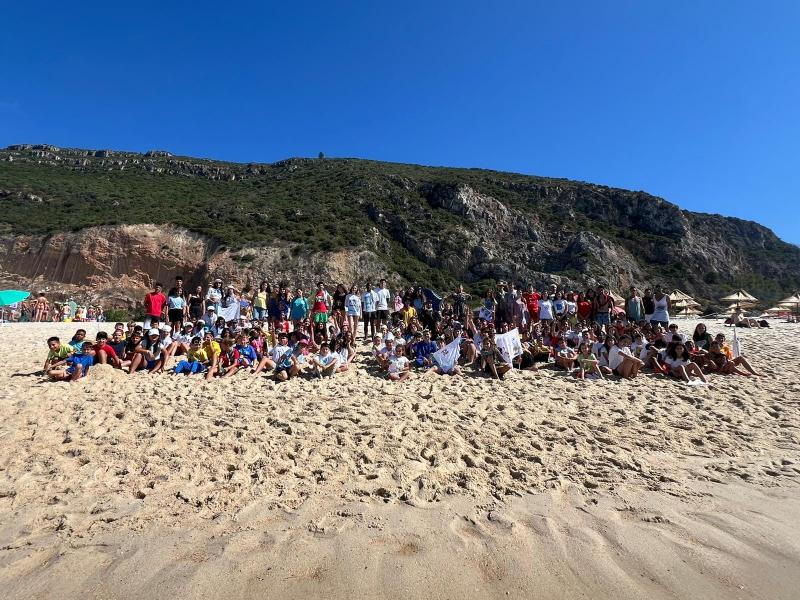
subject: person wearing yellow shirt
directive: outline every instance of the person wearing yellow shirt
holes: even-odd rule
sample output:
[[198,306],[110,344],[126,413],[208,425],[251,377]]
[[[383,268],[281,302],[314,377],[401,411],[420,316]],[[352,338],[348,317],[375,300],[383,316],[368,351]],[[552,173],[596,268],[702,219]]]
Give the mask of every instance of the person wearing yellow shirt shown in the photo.
[[414,307],[410,305],[408,301],[406,300],[403,305],[403,307],[400,312],[404,323],[407,328],[412,319],[417,318],[417,311]]
[[[191,374],[202,373],[206,371],[211,361],[206,349],[201,344],[201,337],[195,336],[190,343],[190,347],[185,360],[180,361],[175,368],[175,374]],[[212,340],[213,345],[218,343]]]
[[209,360],[213,360],[213,357],[220,354],[221,350],[219,343],[215,340],[212,332],[207,331],[204,336],[204,340],[202,346],[202,348],[206,353]]

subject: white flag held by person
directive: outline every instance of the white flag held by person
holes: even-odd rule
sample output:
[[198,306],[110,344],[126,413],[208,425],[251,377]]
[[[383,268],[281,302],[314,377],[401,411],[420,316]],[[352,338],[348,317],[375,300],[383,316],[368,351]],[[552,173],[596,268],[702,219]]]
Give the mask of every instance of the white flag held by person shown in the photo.
[[218,317],[223,317],[226,323],[233,321],[238,321],[240,317],[240,313],[241,309],[239,300],[231,303],[226,307],[221,307],[219,311]]
[[444,372],[449,373],[455,365],[460,355],[460,345],[463,338],[459,337],[452,342],[436,352],[432,356],[434,361]]
[[495,343],[502,355],[505,362],[510,365],[515,357],[520,356],[523,351],[520,336],[517,328],[516,328],[506,333],[495,336]]

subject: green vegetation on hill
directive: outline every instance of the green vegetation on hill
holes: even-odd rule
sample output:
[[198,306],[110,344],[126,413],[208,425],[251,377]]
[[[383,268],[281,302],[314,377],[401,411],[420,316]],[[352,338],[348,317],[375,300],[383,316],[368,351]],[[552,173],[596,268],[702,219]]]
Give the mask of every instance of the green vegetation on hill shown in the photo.
[[[474,286],[516,272],[513,260],[515,248],[527,248],[528,270],[550,272],[576,280],[620,268],[601,259],[599,242],[590,242],[563,255],[577,234],[585,231],[634,257],[638,265],[624,265],[657,280],[683,285],[708,298],[740,284],[770,300],[800,284],[800,251],[757,224],[711,215],[689,213],[647,194],[570,181],[474,169],[437,168],[351,159],[293,159],[269,165],[246,165],[186,158],[114,152],[102,157],[83,150],[58,150],[58,157],[35,148],[0,153],[0,228],[10,234],[46,234],[101,225],[149,223],[179,225],[235,250],[283,241],[297,244],[291,252],[330,251],[351,247],[368,247],[405,278],[442,288],[452,286],[460,277],[445,265],[465,260],[464,232],[472,231],[507,249],[500,259],[488,257],[470,279]],[[511,210],[504,228],[486,230],[457,210],[446,210],[439,198],[467,186],[483,198],[492,197]],[[692,253],[677,251],[689,235],[708,240],[708,247],[692,250],[707,255],[694,262]],[[718,254],[719,244],[729,245],[739,263],[734,274]]]

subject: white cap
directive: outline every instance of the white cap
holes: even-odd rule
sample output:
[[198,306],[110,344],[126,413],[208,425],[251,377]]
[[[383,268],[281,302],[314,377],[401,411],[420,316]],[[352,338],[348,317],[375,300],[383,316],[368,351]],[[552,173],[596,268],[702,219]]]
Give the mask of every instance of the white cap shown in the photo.
[[172,331],[172,327],[166,324],[162,324],[160,328],[160,330],[168,333]]
[[160,333],[158,329],[156,328],[151,328],[148,333],[148,336],[155,335],[160,335]]

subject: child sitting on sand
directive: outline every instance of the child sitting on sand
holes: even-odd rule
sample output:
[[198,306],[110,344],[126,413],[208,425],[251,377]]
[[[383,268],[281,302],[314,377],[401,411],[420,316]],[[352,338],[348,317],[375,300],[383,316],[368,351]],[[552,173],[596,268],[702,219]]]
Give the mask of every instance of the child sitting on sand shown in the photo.
[[701,369],[689,359],[689,356],[683,344],[677,341],[672,342],[668,345],[664,361],[666,365],[670,368],[670,374],[674,377],[679,378],[687,383],[691,382],[690,374],[698,377],[704,383],[708,383]]
[[603,374],[599,367],[598,361],[595,354],[591,352],[591,346],[589,342],[582,342],[579,347],[579,352],[577,357],[578,369],[575,374],[577,378],[585,380],[588,376],[595,376],[604,380]]
[[208,368],[210,361],[208,355],[201,345],[201,337],[195,336],[190,342],[190,346],[185,360],[180,361],[175,368],[175,374],[193,374],[205,372]]
[[234,346],[234,341],[230,338],[224,338],[219,341],[221,349],[219,353],[214,355],[211,365],[206,376],[206,380],[209,381],[215,376],[226,378],[233,376],[237,371],[239,367],[239,352]]
[[318,377],[333,377],[337,370],[337,366],[340,358],[339,354],[331,352],[330,348],[328,344],[322,344],[318,353],[312,357],[311,362],[314,374]]
[[47,374],[50,379],[56,381],[75,381],[85,376],[92,365],[94,360],[94,349],[90,344],[86,344],[80,351],[76,350],[75,353],[71,354],[64,360],[54,364]]
[[47,339],[48,353],[43,366],[42,372],[46,374],[56,363],[63,361],[70,355],[75,352],[75,348],[68,344],[62,343],[58,337],[54,336]]

